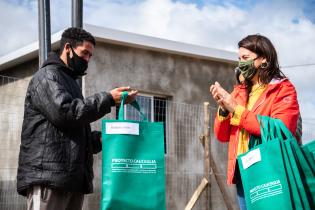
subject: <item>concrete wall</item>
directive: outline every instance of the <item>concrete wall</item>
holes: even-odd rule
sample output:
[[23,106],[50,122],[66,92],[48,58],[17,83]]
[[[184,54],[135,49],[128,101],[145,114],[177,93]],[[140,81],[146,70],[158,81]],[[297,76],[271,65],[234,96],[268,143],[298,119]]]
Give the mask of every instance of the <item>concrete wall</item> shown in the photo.
[[185,103],[194,104],[199,104],[205,101],[209,101],[213,102],[209,94],[209,85],[218,80],[222,85],[231,89],[234,82],[233,71],[233,64],[181,56],[164,53],[132,48],[130,47],[99,43],[95,49],[94,55],[89,65],[89,69],[88,74],[85,78],[86,82],[86,88],[96,91],[102,91],[111,89],[116,86],[128,85],[141,91],[148,91],[172,96],[172,100]]
[[0,77],[0,170],[6,169],[6,172],[0,173],[0,180],[7,179],[13,180],[15,179],[17,163],[17,156],[19,148],[20,140],[20,136],[21,126],[24,108],[23,106],[24,104],[25,95],[29,80],[31,76],[34,72],[35,67],[37,66],[37,62],[34,60],[7,70],[0,73],[0,75],[7,75]]
[[[204,101],[210,101],[211,105],[215,106],[209,94],[209,85],[218,80],[225,87],[231,90],[234,83],[233,64],[189,57],[111,44],[98,43],[89,66],[88,74],[84,77],[83,82],[86,96],[99,91],[109,90],[115,87],[128,85],[144,93],[160,94],[170,97],[169,107],[184,103],[189,105],[182,116],[170,113],[175,115],[169,123],[175,125],[167,130],[172,134],[172,138],[169,142],[169,152],[166,156],[167,172],[167,205],[170,210],[182,210],[201,180],[203,171],[203,159],[202,148],[197,139],[202,131],[202,105]],[[19,148],[19,135],[12,135],[11,138],[0,138],[0,147],[4,152],[1,156],[12,169],[10,173],[10,179],[1,178],[1,182],[11,182],[15,179],[16,155]],[[23,84],[27,86],[28,80],[37,69],[37,58],[28,62],[1,72],[0,74],[23,78]],[[95,193],[86,197],[84,209],[99,209],[100,187],[101,155],[95,157]],[[219,144],[212,138],[212,150],[221,172],[221,178],[225,179],[227,153],[226,146]],[[220,192],[212,175],[212,186],[211,190],[212,196],[211,202],[213,209],[226,209]],[[188,135],[184,133],[187,128],[183,123],[190,119],[196,121],[191,129],[195,139],[188,139]],[[16,123],[19,130],[21,125],[23,104],[22,99],[19,103],[19,115]],[[204,196],[197,204],[195,209],[203,210],[206,202]],[[12,85],[8,88],[0,87],[9,96],[14,94]],[[234,188],[227,188],[229,197],[235,202]],[[27,88],[23,88],[19,90],[18,95],[23,97]],[[93,123],[94,129],[100,129],[100,121]],[[9,136],[12,131],[6,130],[3,135]],[[113,109],[113,114],[106,117],[112,118],[115,114]],[[4,170],[0,164],[0,174]],[[16,101],[12,96],[9,100]],[[14,142],[8,145],[7,141]],[[0,197],[6,192],[0,193]],[[180,142],[191,142],[186,144]],[[6,125],[1,123],[1,127]]]

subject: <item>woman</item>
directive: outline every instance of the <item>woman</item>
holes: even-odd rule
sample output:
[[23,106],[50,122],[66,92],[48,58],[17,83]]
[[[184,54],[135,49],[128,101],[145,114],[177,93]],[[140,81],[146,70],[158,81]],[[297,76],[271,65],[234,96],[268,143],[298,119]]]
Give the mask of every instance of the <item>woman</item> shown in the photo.
[[257,119],[257,115],[264,115],[276,118],[281,119],[293,134],[296,135],[297,124],[299,113],[299,107],[295,88],[292,84],[281,71],[279,67],[276,50],[268,38],[260,35],[249,35],[243,39],[238,43],[239,49],[239,62],[237,71],[240,71],[242,78],[239,85],[235,86],[233,92],[230,94],[216,82],[210,88],[210,92],[219,106],[218,113],[215,120],[214,132],[218,140],[222,142],[229,142],[228,160],[227,181],[228,184],[236,184],[238,197],[241,209],[246,209],[243,189],[237,164],[237,156],[248,151],[248,142],[251,135],[260,136],[260,126]]

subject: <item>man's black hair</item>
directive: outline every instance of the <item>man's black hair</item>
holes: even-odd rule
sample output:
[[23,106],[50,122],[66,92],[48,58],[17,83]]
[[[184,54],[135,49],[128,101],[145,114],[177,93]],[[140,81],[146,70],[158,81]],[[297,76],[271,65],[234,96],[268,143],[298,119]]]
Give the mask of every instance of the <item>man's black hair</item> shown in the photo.
[[96,44],[95,39],[92,35],[92,34],[80,28],[71,27],[67,29],[62,33],[62,37],[60,43],[60,52],[61,54],[63,50],[66,44],[66,43],[70,43],[73,48],[75,48],[79,45],[80,45],[85,41],[91,42],[95,47]]

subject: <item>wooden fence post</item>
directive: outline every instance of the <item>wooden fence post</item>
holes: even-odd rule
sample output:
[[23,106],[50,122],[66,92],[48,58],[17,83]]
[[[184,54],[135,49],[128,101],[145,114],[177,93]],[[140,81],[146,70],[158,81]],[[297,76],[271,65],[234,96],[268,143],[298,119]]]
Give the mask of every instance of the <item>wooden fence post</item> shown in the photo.
[[204,102],[204,147],[204,177],[208,182],[208,187],[205,189],[206,203],[205,209],[207,210],[211,209],[211,190],[210,163],[210,138],[210,131],[209,127],[210,123],[210,106],[209,102]]
[[210,134],[209,126],[210,120],[210,106],[209,102],[204,102],[204,117],[203,134],[200,138],[201,144],[203,145],[204,151],[204,176],[201,182],[188,203],[185,208],[185,210],[191,210],[199,198],[203,191],[205,191],[206,209],[206,210],[210,210],[211,208],[211,191],[210,186],[211,188],[210,181],[210,140],[209,142]]

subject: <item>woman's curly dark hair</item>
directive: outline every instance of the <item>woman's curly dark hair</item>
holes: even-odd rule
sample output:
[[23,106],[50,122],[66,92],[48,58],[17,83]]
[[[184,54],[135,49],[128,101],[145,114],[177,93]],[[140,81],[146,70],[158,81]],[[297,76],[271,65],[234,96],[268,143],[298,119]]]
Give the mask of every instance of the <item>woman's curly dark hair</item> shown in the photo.
[[91,43],[95,46],[96,45],[95,38],[88,32],[83,29],[74,27],[70,27],[63,32],[62,35],[60,43],[60,53],[63,50],[66,43],[70,43],[73,48],[75,48],[79,45],[83,43],[85,41],[87,41]]

